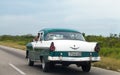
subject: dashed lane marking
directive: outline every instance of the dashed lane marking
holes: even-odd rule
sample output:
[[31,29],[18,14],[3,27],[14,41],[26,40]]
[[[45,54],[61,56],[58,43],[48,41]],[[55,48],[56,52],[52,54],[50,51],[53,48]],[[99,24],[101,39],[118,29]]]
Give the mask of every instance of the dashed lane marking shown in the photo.
[[9,65],[21,74],[23,75],[27,75],[25,73],[14,65],[10,63],[9,64]]

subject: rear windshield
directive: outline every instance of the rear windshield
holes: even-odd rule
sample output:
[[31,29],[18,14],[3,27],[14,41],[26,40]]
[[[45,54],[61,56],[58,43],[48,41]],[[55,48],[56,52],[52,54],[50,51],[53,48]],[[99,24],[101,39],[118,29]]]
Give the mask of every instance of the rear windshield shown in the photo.
[[48,33],[45,38],[45,40],[76,40],[85,41],[85,40],[81,33],[75,32],[50,32],[52,33]]

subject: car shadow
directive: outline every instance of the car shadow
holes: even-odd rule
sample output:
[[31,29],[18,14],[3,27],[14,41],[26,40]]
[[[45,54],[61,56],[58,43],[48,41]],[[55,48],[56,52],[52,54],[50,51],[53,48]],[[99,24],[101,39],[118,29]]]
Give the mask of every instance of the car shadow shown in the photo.
[[[51,70],[49,72],[45,72],[45,73],[54,74],[67,75],[81,75],[79,74],[83,75],[87,75],[91,73],[89,72],[87,73],[82,71],[81,68],[77,67],[73,66],[75,67],[71,66],[73,67],[69,66],[70,67],[64,67],[60,65],[57,65],[55,66],[49,69]],[[34,65],[34,67],[40,69],[41,72],[42,70],[42,66],[40,65]]]

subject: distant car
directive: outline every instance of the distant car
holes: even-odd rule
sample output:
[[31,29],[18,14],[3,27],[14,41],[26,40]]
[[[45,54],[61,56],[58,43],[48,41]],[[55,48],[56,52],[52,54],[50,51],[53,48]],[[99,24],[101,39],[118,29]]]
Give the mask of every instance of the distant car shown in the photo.
[[29,66],[33,66],[34,64],[34,62],[39,61],[42,63],[42,68],[44,72],[46,72],[50,70],[56,64],[61,64],[61,65],[66,67],[70,65],[71,64],[75,64],[79,67],[81,66],[83,71],[85,72],[89,72],[91,68],[91,62],[95,62],[100,61],[99,53],[100,49],[100,47],[98,43],[96,42],[89,42],[85,41],[85,40],[81,33],[75,30],[65,29],[43,29],[38,32],[39,36],[37,42],[35,39],[34,41],[27,44],[26,47],[26,56],[28,59],[28,64]]

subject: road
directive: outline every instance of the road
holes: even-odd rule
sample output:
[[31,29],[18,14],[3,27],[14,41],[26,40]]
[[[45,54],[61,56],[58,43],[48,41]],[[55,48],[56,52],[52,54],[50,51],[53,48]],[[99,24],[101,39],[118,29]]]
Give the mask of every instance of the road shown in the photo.
[[57,66],[48,73],[43,72],[41,68],[41,65],[38,63],[34,65],[36,66],[31,67],[27,65],[27,59],[25,59],[25,51],[21,50],[8,47],[2,46],[0,46],[0,75],[120,75],[120,72],[117,72],[103,69],[94,67],[92,67],[90,72],[88,73],[82,72],[81,68],[79,68],[74,65],[69,65],[71,66],[67,68],[59,66],[59,65]]

